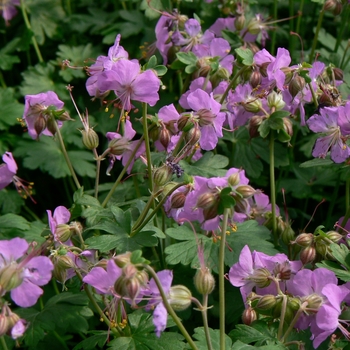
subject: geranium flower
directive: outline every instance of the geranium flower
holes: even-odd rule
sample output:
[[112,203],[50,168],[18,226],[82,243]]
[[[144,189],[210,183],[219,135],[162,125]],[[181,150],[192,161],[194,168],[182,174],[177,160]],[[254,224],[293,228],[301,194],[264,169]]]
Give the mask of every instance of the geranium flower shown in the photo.
[[54,237],[54,240],[57,242],[61,241],[60,237],[57,236],[57,226],[60,225],[66,224],[69,222],[71,215],[68,209],[63,206],[58,206],[54,211],[54,212],[53,216],[51,210],[47,210],[49,225],[51,231]]
[[11,298],[16,304],[22,307],[29,307],[35,304],[40,296],[43,294],[43,290],[39,287],[48,283],[51,278],[51,273],[53,269],[53,265],[48,257],[40,256],[34,256],[35,252],[26,254],[30,245],[23,239],[17,237],[13,239],[0,241],[0,295],[3,296],[7,292],[11,292]]
[[1,6],[0,12],[5,21],[6,25],[9,25],[9,21],[17,14],[17,11],[16,6],[20,6],[20,0],[4,0],[6,1],[2,1]]
[[28,182],[20,178],[16,175],[18,168],[16,163],[11,152],[6,152],[2,157],[5,164],[0,164],[0,190],[6,187],[12,182],[15,186],[19,194],[24,198],[30,197],[33,202],[36,203],[32,197],[31,198],[33,182]]
[[64,120],[70,120],[69,114],[63,110],[64,103],[58,97],[56,93],[52,91],[49,91],[44,93],[40,93],[36,95],[25,95],[25,105],[23,118],[27,125],[29,135],[34,139],[38,139],[41,134],[52,136],[56,133],[53,123],[57,121],[58,127],[62,126]]
[[97,82],[98,89],[102,92],[109,90],[113,90],[120,101],[123,109],[129,111],[132,109],[131,100],[148,103],[150,106],[154,106],[159,99],[158,91],[160,86],[160,81],[156,74],[152,70],[148,70],[141,72],[139,63],[133,60],[131,61],[124,59],[116,62],[110,70],[101,73],[101,77]]

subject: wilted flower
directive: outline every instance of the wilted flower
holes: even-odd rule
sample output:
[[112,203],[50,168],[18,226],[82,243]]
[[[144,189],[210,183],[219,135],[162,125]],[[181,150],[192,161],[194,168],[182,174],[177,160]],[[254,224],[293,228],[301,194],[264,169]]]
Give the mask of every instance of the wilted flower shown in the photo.
[[17,11],[16,6],[20,6],[20,0],[3,0],[1,6],[0,11],[6,23],[6,25],[9,25],[9,20],[11,20],[17,13]]

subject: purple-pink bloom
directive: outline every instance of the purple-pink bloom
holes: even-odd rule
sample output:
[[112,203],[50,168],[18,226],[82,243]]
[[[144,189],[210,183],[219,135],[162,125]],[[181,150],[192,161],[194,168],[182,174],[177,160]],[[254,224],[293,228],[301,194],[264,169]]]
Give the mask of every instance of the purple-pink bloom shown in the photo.
[[132,108],[131,100],[148,103],[149,105],[154,106],[159,99],[158,93],[160,85],[160,81],[156,74],[152,70],[148,70],[141,72],[139,63],[134,60],[131,61],[125,59],[119,60],[114,64],[110,70],[102,72],[100,78],[97,82],[98,89],[102,92],[113,90],[120,101],[123,109],[129,112]]
[[4,0],[6,1],[2,1],[1,5],[0,12],[5,21],[6,25],[9,25],[9,21],[17,14],[17,11],[16,6],[20,6],[20,0]]
[[291,59],[289,51],[283,48],[278,48],[276,58],[268,65],[267,69],[267,73],[268,77],[271,81],[275,80],[277,86],[280,90],[284,90],[285,74],[281,69],[281,68],[288,67],[291,62]]
[[[156,330],[156,334],[159,338],[161,334],[165,329],[167,324],[167,311],[162,301],[161,295],[157,286],[153,278],[149,281],[148,288],[144,295],[149,295],[151,299],[149,301],[146,307],[146,310],[154,309],[153,314],[153,322],[155,326]],[[163,288],[165,294],[168,296],[171,286],[173,278],[173,272],[170,270],[164,270],[157,273],[159,279]]]
[[[23,117],[27,125],[29,135],[34,139],[38,139],[41,134],[49,136],[53,136],[55,132],[47,128],[48,118],[52,118],[51,114],[53,109],[62,110],[64,103],[58,97],[56,93],[52,91],[49,91],[44,93],[40,93],[36,95],[25,95],[25,105]],[[63,121],[57,120],[58,127],[62,127]]]
[[35,252],[27,254],[29,244],[23,239],[17,237],[10,240],[6,240],[0,241],[0,294],[1,296],[10,291],[12,300],[18,305],[22,307],[29,307],[35,304],[40,296],[43,294],[43,290],[39,287],[48,283],[51,278],[51,273],[53,269],[53,265],[48,257],[40,256],[34,256]]
[[0,165],[0,190],[4,188],[12,182],[17,172],[18,167],[13,157],[11,152],[5,152],[2,158],[4,162],[5,163]]
[[16,339],[22,336],[26,330],[28,326],[27,322],[23,319],[20,319],[20,320],[16,322],[16,324],[12,327],[11,331],[11,335],[12,339]]
[[338,107],[325,107],[320,109],[320,114],[315,114],[308,119],[307,124],[313,132],[325,134],[324,136],[317,139],[312,154],[314,157],[325,158],[329,150],[331,159],[336,163],[343,163],[350,155],[350,150],[348,145],[346,144],[344,135],[342,135],[342,132],[347,126],[342,115],[340,120],[342,124],[339,123],[339,113],[343,114],[343,110]]
[[53,216],[51,210],[47,210],[49,224],[50,230],[54,236],[54,240],[59,242],[60,240],[56,233],[57,225],[66,224],[69,222],[71,215],[68,209],[63,206],[58,206],[54,211],[54,212]]

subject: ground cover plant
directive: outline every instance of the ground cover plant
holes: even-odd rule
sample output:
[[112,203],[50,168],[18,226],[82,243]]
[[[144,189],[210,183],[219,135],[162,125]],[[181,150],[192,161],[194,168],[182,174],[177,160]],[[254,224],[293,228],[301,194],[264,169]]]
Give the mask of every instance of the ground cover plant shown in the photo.
[[1,2],[0,93],[0,242],[0,341],[2,349],[169,349],[349,349],[350,291],[350,145],[350,53],[350,3],[344,0],[284,1],[216,1],[131,0],[127,1],[11,0]]

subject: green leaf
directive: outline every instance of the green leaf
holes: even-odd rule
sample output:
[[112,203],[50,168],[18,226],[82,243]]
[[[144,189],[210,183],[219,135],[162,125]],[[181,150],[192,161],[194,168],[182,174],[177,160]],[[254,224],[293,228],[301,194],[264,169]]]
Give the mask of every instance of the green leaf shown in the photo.
[[166,67],[162,65],[158,65],[153,68],[156,72],[158,76],[159,77],[160,77],[164,76],[167,72],[168,71],[167,67]]
[[58,95],[60,99],[68,99],[69,95],[66,89],[64,84],[56,83],[57,79],[54,77],[54,73],[55,67],[51,64],[40,63],[33,67],[30,67],[22,73],[23,81],[20,87],[20,92],[23,96],[37,94],[42,92],[51,91],[55,91]]
[[53,38],[57,31],[58,27],[61,23],[65,16],[60,0],[32,0],[26,2],[26,6],[30,14],[30,19],[31,27],[40,46],[45,42],[45,33],[49,38]]
[[[197,340],[194,341],[198,348],[198,350],[206,350],[209,348],[208,347],[205,335],[204,328],[203,327],[199,327],[194,329],[194,331],[193,338]],[[220,349],[220,330],[216,329],[216,330],[209,328],[209,332],[212,346],[213,349]],[[230,349],[232,345],[232,341],[229,336],[225,335],[225,347],[226,349]]]
[[253,54],[251,50],[250,49],[246,49],[238,48],[236,49],[235,50],[236,54],[236,58],[237,58],[239,62],[246,66],[250,66],[253,65],[254,61],[253,60]]
[[25,204],[24,200],[19,194],[17,191],[11,189],[5,188],[0,191],[0,211],[3,215],[4,214],[10,213],[19,214],[21,210],[21,207]]
[[258,128],[258,131],[260,135],[263,139],[267,137],[268,136],[270,132],[270,127],[268,119],[264,120]]
[[242,324],[238,324],[237,326],[236,324],[236,329],[232,330],[229,335],[234,340],[232,341],[239,340],[243,342],[243,343],[248,344],[259,341],[260,342],[266,341],[266,340],[270,338],[265,334],[264,334],[257,330],[252,327]]
[[215,156],[212,152],[208,152],[203,155],[203,157],[196,162],[192,165],[191,165],[184,161],[180,161],[181,166],[188,175],[197,175],[206,177],[221,176],[225,176],[227,169],[223,169],[228,165],[229,161],[227,157],[221,155],[215,154]]
[[84,349],[85,350],[95,350],[97,345],[100,348],[102,348],[106,342],[109,336],[109,332],[107,331],[94,331],[92,336],[88,337],[76,345],[73,349],[74,350]]
[[323,261],[319,263],[316,263],[317,267],[321,267],[325,268],[334,272],[337,277],[338,278],[345,282],[349,282],[350,280],[350,272],[343,269],[342,269],[340,265],[334,262],[330,261]]
[[131,224],[131,214],[130,210],[124,212],[123,210],[118,207],[114,205],[110,208],[118,226],[123,229],[124,232],[130,233],[132,225]]
[[197,60],[197,56],[191,52],[177,52],[176,55],[179,61],[187,65],[196,65]]
[[[15,99],[14,94],[14,89],[10,88],[0,88],[0,116],[1,114],[0,123],[0,130],[7,130],[9,126],[14,125],[18,123],[18,119],[23,115],[24,105],[20,103]],[[1,55],[0,57],[0,63],[1,61]]]
[[22,217],[18,215],[12,214],[6,214],[2,216],[0,216],[0,225],[1,229],[16,228],[14,229],[25,230],[29,230],[30,226],[30,224],[27,220]]
[[102,235],[100,236],[96,236],[88,238],[85,242],[89,249],[97,249],[101,252],[107,252],[116,248],[119,243],[119,237],[118,237],[114,235]]
[[143,14],[139,11],[137,10],[119,10],[118,12],[121,18],[125,20],[126,21],[119,21],[119,22],[115,24],[115,28],[118,29],[119,32],[124,39],[133,35],[135,35],[141,32],[144,28],[145,27],[144,18]]
[[[164,8],[161,0],[142,0],[140,7],[141,9],[145,11],[145,15],[148,19],[152,20],[158,18],[159,18],[160,14],[159,13],[164,10]],[[157,10],[159,11],[155,11],[155,9]]]
[[76,171],[77,175],[84,177],[84,176],[92,178],[96,178],[96,168],[95,161],[90,151],[84,150],[80,150],[78,151],[69,151],[67,152],[74,169]]
[[316,158],[305,162],[299,165],[300,167],[305,168],[319,166],[327,166],[335,163],[328,157],[324,159],[320,158]]

